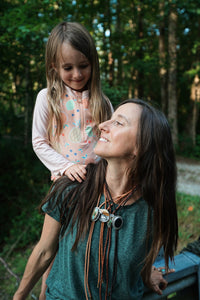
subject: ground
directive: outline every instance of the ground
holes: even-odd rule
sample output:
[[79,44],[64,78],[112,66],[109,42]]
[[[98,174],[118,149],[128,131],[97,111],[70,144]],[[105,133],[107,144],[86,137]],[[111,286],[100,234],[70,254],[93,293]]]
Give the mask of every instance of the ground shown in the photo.
[[177,187],[178,191],[191,195],[196,195],[200,196],[200,163],[195,160],[181,157],[177,157],[177,161],[178,179],[178,183]]

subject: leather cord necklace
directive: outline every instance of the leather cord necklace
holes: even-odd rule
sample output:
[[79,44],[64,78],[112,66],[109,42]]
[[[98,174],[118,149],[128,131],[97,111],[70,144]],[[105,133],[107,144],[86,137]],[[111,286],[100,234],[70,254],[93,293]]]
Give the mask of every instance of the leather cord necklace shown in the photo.
[[[101,194],[98,198],[97,205],[94,209],[91,218],[91,225],[86,248],[85,263],[85,271],[84,282],[86,299],[88,300],[88,293],[91,300],[92,298],[91,292],[90,290],[88,281],[89,271],[89,267],[91,244],[92,236],[96,220],[101,222],[100,228],[99,249],[98,274],[98,281],[97,286],[99,289],[99,296],[100,300],[102,300],[102,286],[104,274],[105,272],[105,281],[106,285],[105,294],[105,299],[111,299],[113,290],[117,275],[117,269],[118,237],[118,232],[121,228],[123,224],[123,220],[121,216],[115,214],[128,202],[128,200],[132,197],[134,193],[137,189],[137,186],[135,186],[129,191],[119,196],[112,198],[111,194],[108,187],[107,183],[105,181],[104,188],[104,193],[105,201],[99,205]],[[110,291],[108,291],[109,285],[109,258],[111,243],[111,238],[112,228],[114,228],[115,232],[114,260],[113,261],[113,271]],[[107,231],[105,240],[104,244],[104,234],[105,224],[107,224]]]

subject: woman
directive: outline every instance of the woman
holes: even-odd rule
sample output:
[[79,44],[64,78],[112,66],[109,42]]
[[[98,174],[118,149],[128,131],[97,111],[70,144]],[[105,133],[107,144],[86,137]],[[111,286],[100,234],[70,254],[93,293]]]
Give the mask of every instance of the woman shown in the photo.
[[[14,300],[25,299],[27,295],[51,262],[57,252],[53,266],[47,281],[46,299],[142,299],[144,281],[160,294],[159,282],[151,282],[152,265],[162,245],[165,251],[166,268],[168,268],[169,258],[173,258],[177,243],[178,228],[175,196],[176,178],[176,168],[174,152],[169,124],[163,114],[142,100],[133,99],[122,102],[113,115],[111,119],[99,125],[101,136],[95,148],[95,153],[103,158],[98,164],[88,164],[86,181],[79,183],[70,182],[67,177],[63,177],[55,182],[42,205],[42,209],[45,213],[45,219],[41,238],[30,257],[23,277],[19,287],[14,296]],[[163,281],[164,288],[167,282]]]

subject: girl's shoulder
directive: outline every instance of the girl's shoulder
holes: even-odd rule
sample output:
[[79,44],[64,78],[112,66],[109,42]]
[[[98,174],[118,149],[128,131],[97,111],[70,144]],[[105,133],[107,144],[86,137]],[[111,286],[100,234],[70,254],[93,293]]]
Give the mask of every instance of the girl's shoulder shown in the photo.
[[37,97],[38,99],[38,97],[42,97],[42,98],[47,96],[47,88],[44,88],[38,92]]
[[47,103],[48,105],[47,96],[47,88],[43,88],[45,89],[40,90],[37,95],[36,102],[36,106],[45,108],[46,110],[47,108]]

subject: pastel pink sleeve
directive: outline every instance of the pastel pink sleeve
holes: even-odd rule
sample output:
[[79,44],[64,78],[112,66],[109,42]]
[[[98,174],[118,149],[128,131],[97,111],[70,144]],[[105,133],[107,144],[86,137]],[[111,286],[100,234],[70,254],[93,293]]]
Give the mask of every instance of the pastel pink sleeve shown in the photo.
[[39,93],[37,97],[33,115],[32,132],[32,142],[33,148],[35,152],[38,157],[47,168],[56,176],[63,175],[64,171],[72,165],[75,164],[68,160],[62,155],[53,149],[49,144],[49,140],[47,131],[49,119],[49,115],[47,99],[47,89],[42,89]]

